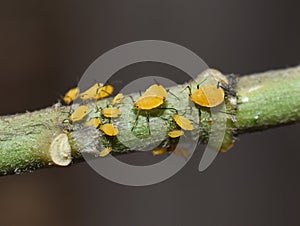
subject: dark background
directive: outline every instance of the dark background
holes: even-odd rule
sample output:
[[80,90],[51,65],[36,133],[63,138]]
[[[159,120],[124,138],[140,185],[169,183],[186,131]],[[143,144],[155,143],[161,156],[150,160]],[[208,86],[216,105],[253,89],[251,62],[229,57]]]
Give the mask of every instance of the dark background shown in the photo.
[[[208,65],[225,73],[245,74],[297,65],[300,61],[300,21],[298,1],[255,0],[249,1],[232,0],[224,1],[133,0],[119,1],[65,1],[10,0],[0,2],[0,77],[1,115],[40,109],[53,104],[68,89],[76,85],[88,65],[106,51],[119,45],[136,40],[155,39],[178,43],[197,53]],[[196,171],[201,155],[198,151],[192,159],[177,175],[162,183],[147,187],[127,187],[112,183],[99,176],[84,162],[65,168],[42,169],[28,174],[8,176],[0,178],[0,225],[159,225],[215,225],[219,226],[260,225],[299,225],[300,182],[299,125],[292,125],[261,132],[243,135],[232,150],[225,154],[219,155],[210,168],[203,173]]]

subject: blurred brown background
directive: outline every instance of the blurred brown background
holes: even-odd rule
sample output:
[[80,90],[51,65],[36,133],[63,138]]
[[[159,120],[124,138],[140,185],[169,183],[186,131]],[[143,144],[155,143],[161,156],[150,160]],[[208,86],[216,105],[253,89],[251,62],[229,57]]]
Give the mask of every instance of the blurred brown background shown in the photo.
[[[76,84],[89,64],[106,51],[119,45],[136,40],[153,39],[164,40],[177,43],[192,50],[205,60],[208,65],[227,73],[245,74],[300,64],[299,1],[260,0],[244,1],[233,0],[223,1],[202,0],[188,1],[171,0],[81,1],[62,1],[12,0],[0,2],[0,78],[2,103],[0,107],[2,115],[39,109],[53,104],[68,89]],[[186,167],[175,176],[165,182],[147,187],[127,187],[112,183],[97,175],[85,162],[65,168],[44,169],[21,175],[0,177],[0,225],[133,225],[218,225],[226,226],[253,225],[300,225],[298,213],[300,198],[300,182],[299,125],[292,125],[257,133],[243,135],[232,150],[226,154],[218,156],[210,168],[203,173],[198,173],[197,168],[201,153],[196,153]]]

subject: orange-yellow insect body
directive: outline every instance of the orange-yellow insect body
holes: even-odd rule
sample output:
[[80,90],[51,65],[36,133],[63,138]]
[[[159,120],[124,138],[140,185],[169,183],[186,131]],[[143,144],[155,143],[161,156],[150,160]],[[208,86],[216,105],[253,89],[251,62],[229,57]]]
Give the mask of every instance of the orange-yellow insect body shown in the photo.
[[145,92],[134,104],[135,108],[136,108],[139,110],[150,110],[156,108],[162,104],[163,104],[167,96],[167,93],[164,87],[160,85],[155,84],[151,86],[145,91]]
[[93,118],[91,119],[84,124],[85,127],[93,127],[98,128],[100,126],[101,122],[102,121],[98,118]]
[[225,94],[223,89],[213,85],[208,85],[210,86],[204,86],[199,88],[194,92],[190,95],[190,99],[195,103],[198,105],[205,107],[213,107],[217,106],[223,102]]
[[144,97],[142,96],[134,103],[134,107],[138,109],[139,110],[150,110],[158,107],[164,103],[164,99],[158,96],[146,96]]
[[177,125],[183,129],[186,130],[192,130],[194,129],[193,125],[189,119],[188,119],[183,116],[176,114],[172,116],[174,117],[173,118]]
[[121,111],[117,108],[111,107],[113,108],[106,108],[101,111],[101,113],[104,117],[111,118],[116,118],[120,116],[121,115]]
[[112,149],[111,147],[106,147],[108,148],[104,148],[99,154],[100,157],[104,157],[111,153]]
[[[163,104],[166,99],[167,95],[167,93],[164,87],[160,85],[155,84],[151,86],[145,91],[145,92],[138,100],[134,102],[134,106],[138,111],[135,124],[134,125],[132,128],[132,131],[135,127],[139,116],[140,111],[143,110],[148,111],[156,108]],[[147,112],[147,120],[149,129],[149,133],[151,133],[150,131],[149,120],[149,116]]]
[[72,122],[74,122],[81,121],[88,113],[89,108],[87,106],[83,105],[81,106],[80,106],[69,116],[69,120]]
[[100,126],[100,130],[102,130],[106,135],[111,136],[115,136],[119,133],[118,129],[111,124],[104,124]]
[[166,148],[160,148],[152,150],[152,155],[154,156],[161,155],[165,153],[166,153],[167,149],[166,151]]
[[113,99],[111,103],[113,106],[117,104],[120,104],[123,99],[124,99],[124,95],[121,93],[120,93],[116,95]]
[[162,98],[165,99],[167,98],[167,92],[164,87],[160,85],[155,84],[151,86],[145,91],[146,92],[142,95],[143,97],[148,96],[157,96]]
[[64,103],[69,104],[78,98],[80,90],[78,90],[80,89],[76,87],[76,88],[71,89],[67,92],[63,98]]
[[97,99],[97,96],[100,88],[104,86],[103,85],[102,83],[97,83],[95,84],[84,92],[80,94],[80,97],[82,100]]
[[184,133],[182,130],[174,130],[170,132],[169,131],[168,136],[172,138],[176,138],[181,136],[185,134]]
[[94,99],[100,100],[98,99],[102,99],[106,97],[107,97],[112,94],[114,89],[113,86],[109,85],[105,85],[105,86],[100,87],[98,91],[97,90],[96,98]]

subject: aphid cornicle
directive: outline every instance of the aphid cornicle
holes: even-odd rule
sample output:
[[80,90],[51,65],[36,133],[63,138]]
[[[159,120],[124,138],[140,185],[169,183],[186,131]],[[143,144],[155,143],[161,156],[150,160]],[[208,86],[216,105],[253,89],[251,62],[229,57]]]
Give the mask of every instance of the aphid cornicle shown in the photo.
[[80,91],[78,87],[70,89],[65,95],[64,94],[63,100],[65,104],[69,104],[71,103],[78,98],[79,94]]
[[89,108],[87,106],[83,105],[79,106],[69,117],[69,119],[72,123],[73,122],[81,121],[88,113]]
[[101,113],[104,117],[109,118],[116,118],[120,116],[121,115],[121,111],[117,108],[113,107],[109,108],[106,108],[101,111]]
[[168,134],[168,136],[172,138],[176,138],[181,136],[185,134],[184,133],[182,130],[172,130],[174,131],[170,131]]
[[100,126],[101,122],[102,121],[98,118],[93,118],[91,119],[84,124],[85,127],[93,127],[98,128]]
[[104,132],[106,135],[111,136],[115,136],[119,133],[118,129],[111,124],[107,123],[109,124],[104,124],[100,126],[100,130]]
[[193,130],[194,128],[192,122],[188,119],[183,116],[176,114],[172,116],[174,117],[173,118],[177,125],[184,130]]

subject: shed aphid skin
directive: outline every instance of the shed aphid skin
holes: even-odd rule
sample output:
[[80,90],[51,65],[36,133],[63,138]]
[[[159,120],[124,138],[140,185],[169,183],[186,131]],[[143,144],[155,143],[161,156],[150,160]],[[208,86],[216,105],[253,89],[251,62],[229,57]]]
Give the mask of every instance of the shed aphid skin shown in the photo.
[[109,118],[116,118],[120,116],[121,115],[121,111],[118,108],[112,107],[108,108],[106,108],[101,111],[101,113],[104,117]]
[[97,99],[97,95],[100,88],[103,87],[103,83],[97,83],[95,84],[91,87],[79,95],[81,99],[85,101],[86,100],[93,99]]
[[116,136],[119,132],[117,128],[112,125],[113,124],[107,123],[109,124],[104,124],[100,126],[100,130],[106,134],[106,135],[111,136]]
[[121,103],[124,98],[124,95],[121,93],[120,93],[116,95],[113,99],[111,103],[112,107],[113,106]]
[[93,127],[98,128],[100,126],[101,122],[102,121],[98,118],[93,118],[91,119],[84,124],[85,127]]
[[99,154],[100,157],[104,157],[108,155],[112,152],[112,148],[111,147],[107,147],[103,149]]
[[173,118],[177,125],[184,130],[188,130],[189,131],[194,129],[192,122],[188,119],[183,116],[176,114],[172,116],[174,117]]
[[68,105],[78,98],[80,90],[78,87],[70,89],[64,96],[63,99],[64,103]]
[[68,140],[68,136],[64,133],[62,133],[58,135],[52,140],[49,150],[50,157],[54,164],[61,166],[66,166],[70,164],[72,160],[71,153],[71,147]]
[[168,151],[167,150],[166,148],[158,148],[151,151],[151,152],[153,156],[156,156],[164,154]]
[[173,138],[177,138],[185,134],[184,133],[182,130],[172,130],[174,131],[170,131],[168,134],[169,137]]
[[82,105],[80,106],[69,116],[69,120],[72,122],[76,122],[80,121],[87,115],[89,110],[88,106]]

